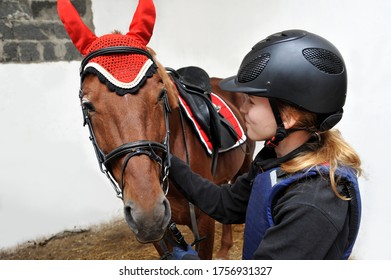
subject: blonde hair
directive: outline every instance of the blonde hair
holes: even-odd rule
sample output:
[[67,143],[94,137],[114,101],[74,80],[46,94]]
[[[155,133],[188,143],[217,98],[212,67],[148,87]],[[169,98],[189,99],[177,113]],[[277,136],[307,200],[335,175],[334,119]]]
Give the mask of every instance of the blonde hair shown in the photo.
[[314,145],[314,148],[300,154],[291,160],[282,164],[280,168],[289,173],[294,173],[306,169],[315,167],[321,164],[328,164],[330,168],[330,172],[329,176],[332,189],[337,197],[345,200],[349,199],[339,193],[337,189],[338,178],[335,178],[335,172],[338,166],[346,166],[352,168],[358,177],[362,174],[361,161],[358,155],[355,151],[343,138],[339,130],[335,129],[329,130],[322,132],[318,132],[317,127],[317,116],[313,113],[300,110],[297,108],[288,104],[280,103],[279,106],[282,117],[290,115],[291,116],[295,116],[296,122],[294,129],[306,130],[310,133],[315,134],[318,138],[319,142],[309,145]]

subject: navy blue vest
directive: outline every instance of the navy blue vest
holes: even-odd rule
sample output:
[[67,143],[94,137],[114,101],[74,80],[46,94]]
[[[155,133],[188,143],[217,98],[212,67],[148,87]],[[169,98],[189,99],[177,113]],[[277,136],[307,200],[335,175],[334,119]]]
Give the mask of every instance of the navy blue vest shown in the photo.
[[[259,246],[267,229],[274,225],[272,213],[272,202],[276,195],[294,182],[306,177],[319,175],[319,172],[328,176],[330,167],[321,165],[302,173],[296,173],[291,176],[286,176],[282,179],[277,177],[278,168],[272,169],[263,173],[259,173],[255,178],[253,184],[246,215],[246,220],[244,234],[243,259],[253,259],[254,253]],[[358,184],[357,177],[351,169],[342,167],[336,170],[336,177],[340,176],[351,183],[353,188],[348,189],[351,199],[349,203],[350,211],[349,240],[349,245],[341,259],[347,259],[350,255],[357,236],[361,217],[361,202]]]

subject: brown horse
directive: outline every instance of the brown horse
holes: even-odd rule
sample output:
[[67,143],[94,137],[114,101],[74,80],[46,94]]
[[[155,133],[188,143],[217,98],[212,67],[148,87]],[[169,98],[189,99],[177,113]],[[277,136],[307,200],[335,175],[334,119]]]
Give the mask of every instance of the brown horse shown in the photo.
[[[82,21],[69,0],[58,0],[58,11],[67,31],[78,50],[85,56],[81,68],[81,84],[80,97],[86,124],[90,130],[91,136],[101,169],[113,184],[118,196],[123,199],[125,219],[139,242],[146,243],[153,242],[160,255],[164,254],[158,243],[165,234],[170,221],[193,228],[190,217],[189,203],[174,186],[168,190],[167,175],[169,171],[169,152],[189,162],[192,170],[219,184],[232,181],[239,175],[247,171],[254,151],[254,143],[250,141],[226,152],[220,153],[214,177],[211,171],[211,156],[205,150],[189,123],[183,120],[178,100],[178,89],[164,68],[156,61],[154,53],[146,47],[152,34],[155,17],[155,10],[152,0],[140,0],[127,35],[110,34],[99,37],[95,36]],[[200,244],[199,255],[203,260],[212,258],[214,238],[214,220],[195,208],[196,220],[200,237],[206,237]],[[214,92],[222,97],[235,114],[240,123],[244,123],[239,108],[243,101],[241,94],[225,93],[218,88],[219,79],[211,78],[211,84]],[[225,225],[223,231],[222,245],[217,258],[227,258],[229,250],[233,243],[230,225]],[[248,153],[242,152],[247,148]]]

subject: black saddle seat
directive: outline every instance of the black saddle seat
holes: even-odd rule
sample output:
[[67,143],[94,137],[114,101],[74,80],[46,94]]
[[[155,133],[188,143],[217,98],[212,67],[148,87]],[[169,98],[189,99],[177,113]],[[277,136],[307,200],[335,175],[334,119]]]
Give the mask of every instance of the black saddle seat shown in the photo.
[[194,89],[195,91],[206,94],[210,94],[212,91],[212,87],[210,83],[210,78],[207,72],[204,70],[198,67],[194,66],[187,66],[189,67],[184,67],[177,70],[176,71],[180,77],[180,79],[184,85],[188,88]]

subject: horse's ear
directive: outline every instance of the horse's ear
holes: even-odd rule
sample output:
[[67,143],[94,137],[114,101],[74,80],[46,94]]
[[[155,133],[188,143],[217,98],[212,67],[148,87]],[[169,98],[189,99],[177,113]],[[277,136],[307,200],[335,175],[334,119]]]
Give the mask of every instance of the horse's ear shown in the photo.
[[81,54],[86,55],[89,47],[97,38],[97,37],[88,27],[82,20],[79,14],[72,4],[71,4],[70,0],[58,0],[57,5],[58,13],[60,18],[63,23],[65,28],[71,39],[76,48],[78,49]]
[[152,0],[139,0],[139,2],[135,12],[131,23],[129,28],[129,32],[126,35],[134,38],[145,46],[148,44],[152,35],[156,17],[156,13],[154,4]]

